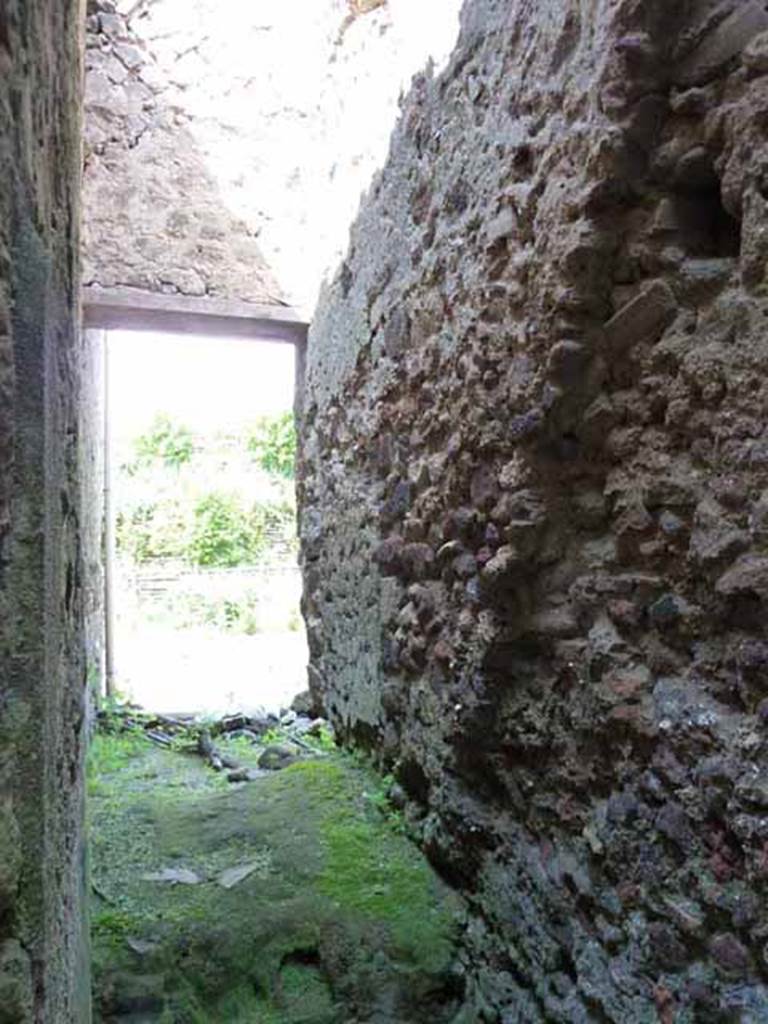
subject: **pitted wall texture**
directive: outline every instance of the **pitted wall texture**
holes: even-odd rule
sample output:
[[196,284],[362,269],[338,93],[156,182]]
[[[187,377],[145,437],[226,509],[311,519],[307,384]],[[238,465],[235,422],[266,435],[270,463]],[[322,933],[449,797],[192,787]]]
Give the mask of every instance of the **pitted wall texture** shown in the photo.
[[467,985],[479,1022],[755,1022],[768,1020],[768,638],[768,435],[765,422],[768,295],[768,10],[763,2],[635,0],[469,0],[453,62],[437,81],[424,74],[406,99],[387,163],[363,206],[345,262],[320,305],[309,343],[300,498],[312,685],[342,735],[377,752],[408,794],[408,820],[437,867],[468,896]]
[[81,160],[81,49],[84,12],[78,0],[10,0],[0,6],[0,1021],[12,1024],[84,1024],[89,1018],[88,966],[83,915],[84,880],[82,763],[85,666],[82,651],[82,548],[78,538],[81,503],[79,469],[84,443],[78,429],[81,354],[77,331],[79,184]]

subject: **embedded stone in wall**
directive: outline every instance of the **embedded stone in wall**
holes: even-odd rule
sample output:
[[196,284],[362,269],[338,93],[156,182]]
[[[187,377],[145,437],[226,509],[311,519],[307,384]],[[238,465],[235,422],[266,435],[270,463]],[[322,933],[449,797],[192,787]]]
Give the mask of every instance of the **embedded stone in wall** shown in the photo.
[[650,1022],[768,1019],[762,908],[768,893],[764,807],[768,757],[765,618],[766,360],[765,304],[768,65],[763,59],[764,4],[619,0],[582,13],[574,3],[548,6],[469,0],[456,53],[441,77],[420,76],[405,100],[389,161],[360,212],[345,262],[318,311],[309,346],[300,488],[306,614],[313,625],[312,686],[341,736],[374,752],[407,793],[406,821],[445,877],[471,896],[465,976],[469,1021]]
[[652,335],[660,336],[673,319],[677,310],[677,303],[669,285],[663,281],[656,281],[649,285],[635,298],[617,312],[605,326],[606,338],[610,347],[609,358],[618,351],[631,348],[634,344],[646,340],[655,340]]
[[707,33],[698,47],[684,59],[679,69],[674,72],[674,82],[681,86],[701,85],[715,78],[734,58],[738,58],[758,34],[768,29],[768,11],[763,0],[747,0],[734,8],[714,30]]

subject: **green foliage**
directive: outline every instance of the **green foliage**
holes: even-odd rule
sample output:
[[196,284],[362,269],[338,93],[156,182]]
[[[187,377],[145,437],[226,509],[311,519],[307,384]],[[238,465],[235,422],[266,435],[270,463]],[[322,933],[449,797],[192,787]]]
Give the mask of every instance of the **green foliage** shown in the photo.
[[251,452],[262,469],[269,473],[289,479],[293,478],[296,453],[296,434],[293,414],[289,412],[279,416],[261,417],[255,424],[247,441],[247,450]]
[[189,548],[189,557],[192,562],[201,566],[232,567],[253,562],[265,545],[264,525],[262,518],[245,509],[235,495],[213,492],[200,499],[194,507],[192,532]]
[[95,940],[104,943],[111,944],[124,942],[135,923],[131,914],[121,909],[107,906],[93,911],[91,915],[91,924],[92,934]]
[[[325,857],[318,883],[319,889],[339,906],[387,924],[397,948],[414,963],[434,968],[448,960],[453,937],[454,921],[437,899],[434,878],[425,861],[404,837],[399,815],[392,810],[385,815],[368,813],[371,802],[380,802],[376,795],[388,790],[391,779],[358,769],[360,773],[348,774],[350,759],[335,760],[330,758],[297,763],[283,770],[281,782],[300,774],[303,789],[325,812],[320,828]],[[358,787],[363,779],[367,780],[362,807]]]
[[201,566],[230,568],[242,565],[254,564],[265,551],[274,537],[289,539],[294,531],[294,510],[287,502],[260,502],[248,508],[234,495],[211,491],[193,502],[170,499],[136,505],[133,509],[118,512],[116,524],[116,543],[118,552],[127,555],[135,564],[146,564],[156,560],[178,560]]
[[198,501],[193,510],[193,522],[187,556],[191,562],[200,566],[231,567],[255,563],[268,545],[270,532],[286,533],[288,524],[293,523],[293,510],[285,503],[258,503],[249,508],[244,507],[235,495],[214,492],[206,495]]
[[181,503],[173,499],[136,505],[132,510],[119,511],[116,518],[116,546],[118,551],[129,556],[132,561],[138,564],[144,564],[154,560],[170,560],[183,558],[187,552],[189,528]]
[[[290,481],[296,441],[291,416],[263,418],[252,433],[210,436],[196,453],[191,432],[162,414],[156,417],[149,431],[133,442],[132,451],[115,480],[116,538],[118,552],[137,566],[163,560],[216,568],[255,564],[270,546],[295,542],[295,509]],[[253,472],[253,457],[271,473],[268,482]]]
[[[252,985],[243,985],[231,992],[226,994],[216,1007],[218,1019],[225,1021],[229,1024],[253,1024],[257,1022],[265,1024],[271,1024],[275,1019],[269,1008],[265,1003],[265,999],[256,992]],[[200,1024],[204,1021],[208,1024],[210,1017],[200,1018]]]
[[266,730],[261,737],[261,741],[265,746],[276,745],[286,742],[286,737],[285,733],[280,727],[274,727]]
[[395,782],[394,776],[389,773],[381,777],[375,776],[378,781],[378,785],[366,790],[364,795],[370,807],[383,817],[392,829],[403,834],[406,832],[405,821],[401,811],[395,808],[391,803],[389,794]]
[[392,833],[386,834],[375,823],[354,818],[350,815],[327,820],[323,830],[327,853],[326,865],[320,881],[321,890],[340,905],[388,924],[397,947],[416,963],[430,961],[435,966],[447,959],[451,943],[452,921],[435,906],[429,871],[414,852],[393,842]]
[[[146,749],[148,742],[142,731],[129,729],[124,732],[99,731],[92,737],[87,754],[86,772],[89,795],[94,795],[101,790],[104,777],[115,773],[123,769],[134,759],[140,756]],[[109,723],[103,728],[110,729]]]
[[323,726],[317,734],[306,734],[304,737],[305,741],[316,750],[327,753],[335,752],[337,748],[333,735],[327,727]]
[[174,424],[166,414],[158,414],[153,421],[149,431],[137,438],[134,448],[139,465],[146,465],[155,462],[177,469],[191,461],[194,451],[193,435],[185,426]]
[[333,998],[327,982],[319,971],[307,965],[286,963],[280,971],[280,998],[285,1018],[298,1024],[304,1021],[320,1024],[322,1020],[339,1021],[339,1009],[335,1008]]
[[103,734],[136,734],[137,730],[133,713],[134,709],[130,702],[130,698],[121,691],[117,690],[109,694],[103,694],[99,692],[96,696],[96,706],[98,713],[98,733]]

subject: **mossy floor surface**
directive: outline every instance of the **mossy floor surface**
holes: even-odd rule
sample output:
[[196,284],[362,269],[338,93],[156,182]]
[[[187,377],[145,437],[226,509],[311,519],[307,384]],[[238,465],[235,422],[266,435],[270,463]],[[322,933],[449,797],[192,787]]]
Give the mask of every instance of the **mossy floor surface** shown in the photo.
[[[199,757],[153,746],[142,735],[95,736],[89,779],[95,1021],[131,1024],[345,1024],[370,1022],[450,1021],[454,1011],[455,978],[451,971],[458,906],[401,830],[396,816],[386,812],[381,779],[345,755],[330,752],[246,783],[232,784],[206,766]],[[234,867],[249,873],[229,888],[220,883]],[[240,761],[258,756],[238,749]]]

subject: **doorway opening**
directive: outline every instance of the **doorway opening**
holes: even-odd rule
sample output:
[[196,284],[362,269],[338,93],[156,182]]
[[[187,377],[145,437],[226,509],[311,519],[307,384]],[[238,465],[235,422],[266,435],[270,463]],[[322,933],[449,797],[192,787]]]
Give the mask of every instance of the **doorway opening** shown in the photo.
[[328,722],[289,698],[304,689],[305,642],[299,615],[292,469],[294,376],[301,381],[302,344],[108,330],[104,340],[107,468],[111,686],[119,700],[102,707],[89,753],[88,779],[93,1007],[97,1024],[257,1024],[330,1024],[351,1018],[443,1023],[455,1020],[463,993],[453,969],[459,902],[409,841],[401,808],[389,800],[393,781],[337,748]]
[[107,690],[152,712],[224,716],[238,712],[279,714],[306,685],[306,643],[299,605],[301,587],[297,556],[294,480],[295,430],[293,415],[296,353],[294,346],[277,341],[116,330],[105,335],[107,545]]

